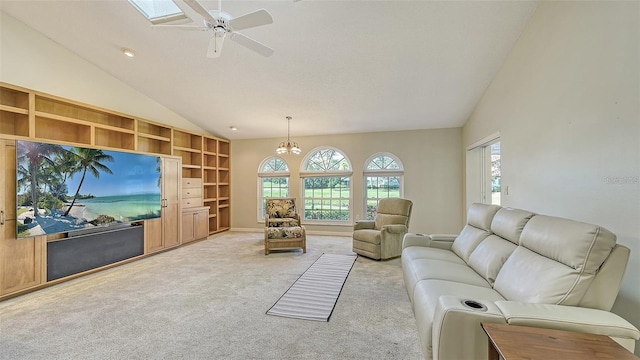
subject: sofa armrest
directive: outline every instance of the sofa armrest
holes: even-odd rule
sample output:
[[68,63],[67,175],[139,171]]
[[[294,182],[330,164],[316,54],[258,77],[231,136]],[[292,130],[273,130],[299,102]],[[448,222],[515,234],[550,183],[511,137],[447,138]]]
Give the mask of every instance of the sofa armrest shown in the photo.
[[391,225],[386,225],[381,228],[381,232],[385,232],[393,234],[402,234],[407,233],[408,229],[405,225],[397,224],[393,224]]
[[360,221],[356,221],[356,222],[354,225],[354,232],[355,230],[368,229],[374,229],[375,225],[375,221],[361,220]]
[[430,246],[436,248],[444,249],[446,250],[450,250],[454,241],[458,235],[452,234],[431,234],[427,236],[429,236],[430,240]]
[[[481,323],[497,323],[504,324],[505,320],[502,314],[493,301],[478,299],[466,299],[454,296],[440,296],[433,315],[432,344],[432,355],[433,360],[465,359],[473,359],[478,358],[479,354],[488,354],[488,343],[486,335],[481,327]],[[422,308],[415,308],[416,319],[423,318]],[[479,306],[464,305],[470,300]]]
[[430,247],[430,239],[426,234],[406,233],[403,238],[402,249],[413,246],[426,247]]
[[604,335],[621,338],[640,340],[640,331],[627,321],[616,314],[603,310],[559,305],[526,303],[511,301],[496,301],[496,306],[500,309],[508,324],[515,325],[555,329]]

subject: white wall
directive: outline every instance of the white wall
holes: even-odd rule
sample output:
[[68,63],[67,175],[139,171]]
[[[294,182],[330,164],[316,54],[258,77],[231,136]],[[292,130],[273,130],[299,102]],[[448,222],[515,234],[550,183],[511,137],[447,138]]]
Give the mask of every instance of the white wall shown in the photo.
[[197,132],[204,132],[201,128],[137,91],[121,81],[85,60],[14,18],[0,11],[0,81],[100,107]]
[[[502,67],[463,129],[463,145],[467,146],[492,133],[501,132],[502,185],[509,187],[509,194],[502,197],[503,205],[521,208],[544,214],[560,216],[601,225],[617,234],[619,243],[631,248],[631,257],[622,288],[613,310],[640,328],[640,149],[640,37],[640,2],[542,2]],[[640,354],[639,345],[635,353]]]
[[[299,173],[304,156],[313,149],[320,146],[332,146],[341,150],[348,156],[353,168],[353,202],[354,220],[364,218],[364,205],[363,173],[365,161],[376,152],[389,152],[399,157],[405,168],[404,189],[404,197],[412,200],[414,204],[410,226],[410,232],[447,233],[458,233],[462,227],[462,159],[461,128],[449,129],[427,130],[356,134],[300,137],[293,136],[293,140],[299,143],[303,150],[303,154],[282,156],[288,163],[291,173],[291,196],[301,199]],[[232,185],[232,228],[237,229],[261,229],[265,226],[257,221],[258,206],[257,201],[257,173],[259,165],[265,158],[275,155],[275,149],[283,138],[276,139],[233,140],[231,144],[232,160],[231,169]],[[306,226],[308,231],[351,234],[352,226],[312,226]]]

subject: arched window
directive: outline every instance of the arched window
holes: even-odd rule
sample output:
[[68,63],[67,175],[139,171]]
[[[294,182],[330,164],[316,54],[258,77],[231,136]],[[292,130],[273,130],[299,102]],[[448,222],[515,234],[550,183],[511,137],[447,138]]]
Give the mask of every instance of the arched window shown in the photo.
[[403,197],[403,179],[404,169],[402,163],[395,155],[388,153],[377,153],[372,156],[366,161],[364,169],[364,183],[366,184],[365,203],[365,209],[366,219],[373,220],[375,216],[378,203],[380,199],[392,197]]
[[259,207],[258,217],[260,221],[265,219],[265,206],[266,202],[265,198],[270,197],[289,197],[289,177],[290,175],[288,165],[282,158],[275,156],[265,159],[260,165],[258,175],[258,209]]
[[351,204],[352,198],[351,183],[352,167],[347,157],[339,149],[328,147],[323,147],[312,150],[303,161],[301,175],[304,209],[303,219],[322,222],[334,221],[351,222]]

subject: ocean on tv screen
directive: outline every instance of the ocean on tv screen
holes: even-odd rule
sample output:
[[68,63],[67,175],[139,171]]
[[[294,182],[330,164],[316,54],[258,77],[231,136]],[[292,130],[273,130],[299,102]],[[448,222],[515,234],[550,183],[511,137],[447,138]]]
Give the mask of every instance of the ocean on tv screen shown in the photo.
[[160,181],[161,177],[160,157],[148,155],[26,141],[17,141],[17,238],[57,233],[97,227],[103,227],[146,219],[159,217],[161,209]]

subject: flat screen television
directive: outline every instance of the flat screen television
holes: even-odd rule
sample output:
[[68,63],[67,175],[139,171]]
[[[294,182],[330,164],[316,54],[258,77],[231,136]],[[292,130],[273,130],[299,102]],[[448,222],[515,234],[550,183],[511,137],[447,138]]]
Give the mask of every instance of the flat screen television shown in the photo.
[[16,191],[17,197],[17,238],[66,232],[86,232],[90,229],[97,229],[107,228],[145,219],[160,217],[161,209],[161,159],[156,156],[90,148],[69,146],[38,142],[17,140],[17,151]]

